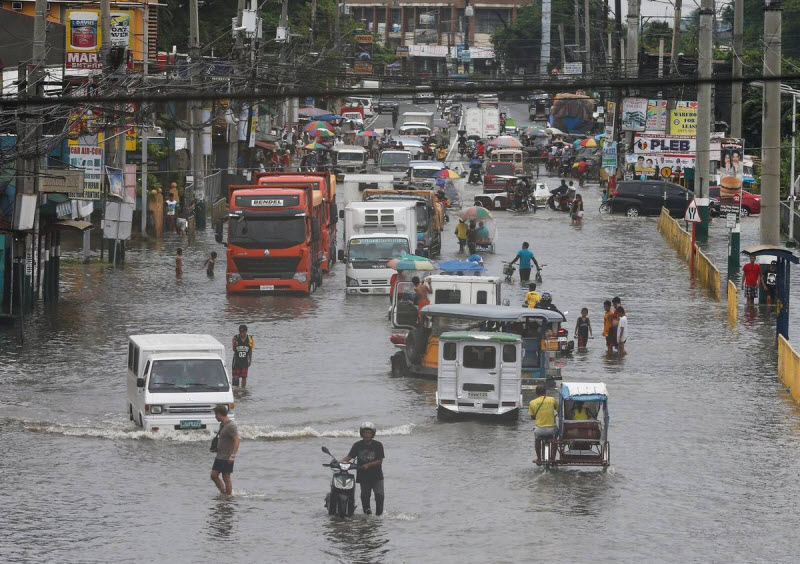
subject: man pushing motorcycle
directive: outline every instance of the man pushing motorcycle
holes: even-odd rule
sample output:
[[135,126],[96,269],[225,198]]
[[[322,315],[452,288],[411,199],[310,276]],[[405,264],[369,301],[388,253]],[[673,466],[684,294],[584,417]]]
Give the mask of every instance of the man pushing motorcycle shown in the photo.
[[378,517],[382,514],[384,505],[384,490],[382,466],[384,451],[382,443],[374,440],[376,432],[376,426],[370,422],[364,422],[360,427],[359,432],[361,439],[352,446],[348,454],[340,460],[347,462],[355,458],[357,459],[358,467],[356,482],[360,484],[360,495],[363,512],[367,514],[371,514],[370,504],[372,491],[375,495],[375,513]]

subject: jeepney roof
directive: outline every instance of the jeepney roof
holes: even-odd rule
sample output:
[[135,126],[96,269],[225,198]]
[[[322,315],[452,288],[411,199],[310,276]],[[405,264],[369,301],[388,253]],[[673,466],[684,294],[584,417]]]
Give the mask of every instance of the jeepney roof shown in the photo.
[[548,322],[562,322],[566,321],[565,317],[560,313],[554,311],[541,309],[505,306],[499,305],[469,304],[432,304],[423,307],[421,311],[422,315],[446,316],[509,322],[522,321],[529,319],[538,319]]
[[501,278],[497,276],[466,276],[442,274],[436,274],[426,277],[432,282],[439,282],[446,283],[450,282],[457,283],[476,283],[501,284]]
[[608,393],[605,383],[569,382],[562,382],[560,393],[562,398],[583,401],[602,401],[607,399]]
[[507,333],[468,332],[446,332],[439,336],[439,341],[487,341],[499,343],[521,343],[521,338],[519,335]]
[[362,153],[366,153],[366,149],[364,147],[353,145],[341,145],[337,146],[333,146],[331,150],[335,152],[350,151]]

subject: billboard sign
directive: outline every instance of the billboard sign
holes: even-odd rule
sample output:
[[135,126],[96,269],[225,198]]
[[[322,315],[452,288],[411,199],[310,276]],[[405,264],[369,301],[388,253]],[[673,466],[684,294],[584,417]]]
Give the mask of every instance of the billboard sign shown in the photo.
[[[66,9],[66,51],[65,68],[70,69],[102,70],[102,62],[98,54],[103,46],[102,28],[99,9],[87,8],[83,9]],[[134,12],[125,10],[111,10],[111,20],[110,43],[114,46],[121,46],[133,51],[133,30]]]
[[696,153],[696,140],[694,136],[661,135],[657,134],[640,134],[635,137],[633,144],[634,153]]
[[621,117],[621,129],[624,131],[634,131],[641,132],[645,130],[647,111],[648,100],[645,98],[639,98],[629,97],[623,99]]
[[356,74],[364,74],[369,75],[373,74],[373,51],[374,37],[370,34],[355,35],[355,49],[353,69]]
[[646,115],[646,123],[645,130],[649,132],[658,132],[663,133],[666,131],[667,119],[667,100],[648,100]]
[[84,183],[81,191],[69,194],[69,198],[83,200],[100,200],[102,191],[103,169],[103,148],[95,145],[78,144],[69,146],[69,160],[71,167],[84,170]]

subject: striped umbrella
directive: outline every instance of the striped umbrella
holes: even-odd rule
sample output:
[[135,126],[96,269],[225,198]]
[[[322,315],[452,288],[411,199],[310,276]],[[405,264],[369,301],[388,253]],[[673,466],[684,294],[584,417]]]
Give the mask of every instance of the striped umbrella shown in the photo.
[[328,122],[316,120],[310,122],[303,128],[304,132],[310,132],[314,130],[323,129],[329,130],[330,126]]

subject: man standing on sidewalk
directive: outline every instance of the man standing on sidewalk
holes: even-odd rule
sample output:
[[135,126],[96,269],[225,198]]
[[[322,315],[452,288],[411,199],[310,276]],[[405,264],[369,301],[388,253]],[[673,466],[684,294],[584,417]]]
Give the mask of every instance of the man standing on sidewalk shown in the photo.
[[754,301],[758,293],[758,287],[761,276],[761,268],[756,262],[756,256],[750,255],[750,260],[743,268],[743,273],[742,286],[746,300],[746,305],[754,305]]
[[216,456],[212,467],[211,478],[222,494],[232,495],[232,483],[231,476],[233,469],[235,458],[239,448],[240,442],[236,425],[228,416],[228,405],[217,405],[214,409],[215,418],[221,424],[217,436],[217,445]]

